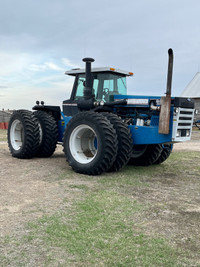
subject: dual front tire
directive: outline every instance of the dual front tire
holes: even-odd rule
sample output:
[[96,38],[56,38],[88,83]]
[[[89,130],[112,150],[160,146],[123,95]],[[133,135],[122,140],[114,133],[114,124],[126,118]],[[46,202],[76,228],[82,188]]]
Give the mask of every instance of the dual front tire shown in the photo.
[[107,113],[81,112],[72,118],[68,124],[65,131],[63,143],[65,155],[69,164],[75,172],[91,175],[97,175],[106,172],[117,171],[126,165],[127,161],[129,160],[132,147],[132,141],[130,132],[128,128],[118,116],[113,114]]

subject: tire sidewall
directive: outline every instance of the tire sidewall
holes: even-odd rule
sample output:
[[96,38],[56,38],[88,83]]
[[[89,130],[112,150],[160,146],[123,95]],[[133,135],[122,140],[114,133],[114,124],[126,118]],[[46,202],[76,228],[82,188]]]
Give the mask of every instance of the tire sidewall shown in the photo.
[[39,150],[44,144],[47,134],[45,121],[43,116],[37,116],[37,112],[34,112],[34,115],[36,118],[37,119],[39,128],[41,127],[42,132],[40,134],[40,141],[38,149]]
[[38,125],[39,129],[39,144],[36,156],[41,157],[50,157],[54,152],[56,148],[58,137],[58,127],[56,122],[53,116],[50,114],[44,111],[39,110],[33,113]]
[[[21,155],[22,154],[25,147],[26,141],[26,124],[23,117],[20,113],[16,112],[12,115],[12,116],[9,122],[8,127],[8,144],[11,152],[14,157],[17,157]],[[21,123],[23,127],[23,140],[21,148],[17,150],[15,149],[14,148],[11,142],[11,128],[15,120],[19,120]]]

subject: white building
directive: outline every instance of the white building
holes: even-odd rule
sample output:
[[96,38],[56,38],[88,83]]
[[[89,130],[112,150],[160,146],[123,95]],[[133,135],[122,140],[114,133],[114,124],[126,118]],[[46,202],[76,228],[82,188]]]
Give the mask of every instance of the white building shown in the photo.
[[183,92],[182,91],[181,97],[188,97],[194,99],[195,103],[195,109],[199,110],[198,111],[198,113],[195,117],[195,119],[200,119],[200,72],[197,72],[193,79],[190,82],[186,87]]

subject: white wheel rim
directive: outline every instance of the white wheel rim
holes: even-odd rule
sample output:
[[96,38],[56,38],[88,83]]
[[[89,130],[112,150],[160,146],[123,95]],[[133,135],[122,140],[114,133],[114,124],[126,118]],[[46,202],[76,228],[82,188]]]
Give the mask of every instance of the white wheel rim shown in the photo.
[[14,150],[18,150],[22,147],[24,138],[24,129],[22,124],[19,120],[15,119],[17,120],[14,120],[11,126],[10,131],[10,138],[11,144]]
[[90,162],[96,157],[97,151],[97,144],[95,148],[95,142],[97,142],[97,137],[93,129],[87,125],[80,125],[75,128],[71,134],[69,141],[69,145],[70,151],[72,155],[76,161],[82,164],[86,164]]

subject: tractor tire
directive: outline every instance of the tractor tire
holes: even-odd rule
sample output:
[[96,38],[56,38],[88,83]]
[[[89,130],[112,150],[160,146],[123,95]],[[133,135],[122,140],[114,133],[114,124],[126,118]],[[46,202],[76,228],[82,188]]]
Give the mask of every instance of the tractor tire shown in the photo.
[[111,113],[102,113],[111,123],[116,131],[117,136],[118,144],[117,156],[113,164],[109,170],[108,168],[108,172],[111,172],[118,171],[126,165],[130,159],[132,152],[132,148],[133,144],[132,137],[130,130],[126,124],[115,114]]
[[160,164],[164,162],[170,155],[172,151],[173,147],[173,145],[169,144],[164,144],[166,145],[162,145],[162,151],[160,157],[153,163],[156,164]]
[[109,120],[105,118],[102,114],[89,111],[85,111],[77,114],[69,122],[65,130],[63,141],[64,151],[68,162],[71,167],[75,171],[79,173],[90,175],[98,175],[110,169],[114,162],[116,158],[117,154],[117,147],[118,145],[116,132],[113,127]]
[[36,118],[34,116],[32,112],[27,110],[16,110],[12,115],[9,122],[8,129],[8,146],[11,153],[13,157],[19,158],[22,159],[29,159],[35,156],[36,153],[39,145],[39,129]]
[[35,116],[38,122],[40,136],[40,140],[38,150],[36,154],[37,157],[51,157],[54,152],[55,151],[58,137],[58,129],[57,124],[55,120],[51,115],[46,112],[42,111],[38,111],[34,112],[34,116]]
[[137,150],[137,146],[133,146],[133,151],[135,150],[138,152],[136,153],[133,152],[132,156],[129,162],[129,165],[142,166],[148,166],[154,164],[160,156],[162,151],[162,146],[158,144],[154,144],[152,145],[148,145],[140,146],[140,149]]

